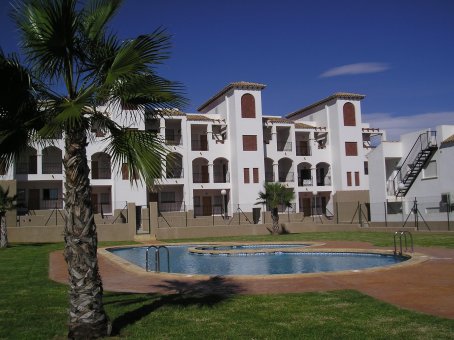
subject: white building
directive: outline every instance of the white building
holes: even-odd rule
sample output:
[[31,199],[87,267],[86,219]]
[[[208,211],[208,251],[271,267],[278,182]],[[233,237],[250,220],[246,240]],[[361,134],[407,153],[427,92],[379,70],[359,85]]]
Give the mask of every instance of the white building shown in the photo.
[[[115,209],[122,209],[126,202],[135,202],[139,207],[156,200],[161,211],[193,211],[195,215],[231,214],[240,210],[251,211],[265,182],[280,182],[295,191],[296,197],[293,210],[308,215],[314,214],[314,209],[328,213],[335,211],[335,202],[368,200],[369,181],[368,168],[366,156],[371,149],[371,138],[382,135],[382,131],[362,123],[360,102],[365,96],[351,93],[336,93],[320,101],[280,118],[263,114],[261,95],[266,85],[246,82],[231,83],[197,108],[199,113],[191,114],[175,111],[160,118],[146,118],[133,127],[154,131],[164,139],[170,151],[163,173],[154,190],[149,193],[145,187],[130,187],[126,163],[118,173],[112,170],[109,157],[104,151],[102,131],[93,131],[93,142],[88,146],[87,155],[91,169],[91,181],[95,211],[110,214]],[[20,202],[27,207],[25,211],[40,209],[61,208],[64,187],[62,166],[63,140],[57,140],[53,146],[29,148],[9,173],[0,172],[0,180],[15,180]]]
[[442,125],[433,130],[429,129],[410,133],[401,136],[400,141],[394,142],[384,141],[379,145],[368,155],[370,172],[370,187],[371,215],[372,221],[391,221],[403,222],[409,218],[412,222],[416,214],[421,221],[444,221],[449,220],[449,212],[453,210],[454,184],[454,177],[451,172],[454,167],[454,125]]

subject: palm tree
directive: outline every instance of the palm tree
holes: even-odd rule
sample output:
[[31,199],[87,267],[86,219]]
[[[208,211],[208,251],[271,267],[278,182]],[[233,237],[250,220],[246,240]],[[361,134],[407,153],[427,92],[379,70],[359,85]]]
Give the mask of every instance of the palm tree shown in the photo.
[[279,231],[279,206],[291,207],[291,201],[293,201],[295,196],[293,190],[288,188],[283,185],[279,183],[264,183],[264,192],[260,191],[257,204],[266,204],[267,208],[271,209],[271,215],[273,223],[273,227],[272,228],[273,234],[277,234]]
[[7,229],[6,216],[6,211],[12,210],[16,208],[16,201],[17,197],[16,195],[12,196],[9,195],[9,188],[5,190],[4,188],[0,186],[0,248],[6,248],[8,245]]
[[[21,45],[33,77],[40,86],[38,113],[33,122],[44,122],[41,127],[37,123],[30,125],[40,138],[48,139],[60,132],[64,133],[65,148],[63,162],[65,173],[65,244],[64,255],[68,265],[70,292],[69,325],[68,338],[81,339],[97,338],[110,334],[111,325],[102,304],[103,289],[98,267],[97,252],[97,236],[92,204],[86,148],[92,126],[107,131],[108,146],[105,151],[111,156],[112,164],[118,168],[123,164],[127,164],[131,182],[136,182],[138,177],[148,186],[153,185],[154,178],[161,178],[161,161],[168,152],[154,133],[131,129],[114,122],[111,112],[119,112],[124,115],[125,125],[143,118],[145,114],[156,116],[162,110],[181,107],[185,102],[181,94],[182,88],[180,84],[166,80],[156,74],[155,67],[167,58],[170,46],[169,37],[163,29],[132,39],[121,41],[108,30],[108,24],[121,5],[122,0],[89,0],[84,7],[75,0],[24,0],[13,8],[13,17],[21,35]],[[4,156],[8,162],[13,158]]]

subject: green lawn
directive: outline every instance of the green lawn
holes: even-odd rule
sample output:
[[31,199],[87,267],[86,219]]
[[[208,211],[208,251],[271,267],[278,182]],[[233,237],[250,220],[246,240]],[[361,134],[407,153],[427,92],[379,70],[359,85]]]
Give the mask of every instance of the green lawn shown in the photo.
[[[354,291],[336,291],[338,292],[248,296],[242,295],[233,295],[229,297],[190,295],[156,295],[113,293],[105,292],[105,306],[113,322],[115,338],[148,339],[204,339],[366,339],[454,339],[454,321],[402,310]],[[63,248],[61,244],[47,245],[16,245],[0,251],[0,339],[35,339],[66,338],[67,286],[48,281],[48,253]],[[296,235],[284,235],[276,237],[225,238],[221,240],[283,240],[297,240],[352,239],[372,242],[378,245],[392,245],[392,235],[378,233],[309,233]],[[416,246],[440,245],[453,248],[454,235],[419,234],[415,236]]]

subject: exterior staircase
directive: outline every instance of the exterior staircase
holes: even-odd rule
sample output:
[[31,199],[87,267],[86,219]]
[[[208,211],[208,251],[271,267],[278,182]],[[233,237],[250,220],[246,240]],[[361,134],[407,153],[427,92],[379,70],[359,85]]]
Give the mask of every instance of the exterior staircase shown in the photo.
[[398,166],[398,170],[393,180],[394,195],[397,197],[404,197],[408,192],[421,171],[428,163],[438,148],[435,131],[427,131],[419,135],[412,148],[402,163]]

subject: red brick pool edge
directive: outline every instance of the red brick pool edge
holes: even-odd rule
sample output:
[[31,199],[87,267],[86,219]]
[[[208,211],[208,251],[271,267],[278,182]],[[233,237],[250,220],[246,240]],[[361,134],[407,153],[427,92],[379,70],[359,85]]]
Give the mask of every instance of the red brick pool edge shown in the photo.
[[[414,251],[422,255],[425,260],[412,265],[396,266],[375,270],[362,270],[358,272],[303,274],[275,278],[269,276],[265,279],[259,277],[243,278],[236,277],[214,278],[203,278],[178,275],[148,273],[130,269],[103,255],[99,254],[99,265],[105,291],[140,293],[174,293],[180,291],[204,291],[223,293],[248,294],[264,294],[325,291],[352,289],[400,307],[446,318],[454,319],[454,250],[441,248],[427,248],[417,247]],[[63,283],[67,283],[67,268],[61,251],[50,253],[49,276],[52,280]],[[335,241],[327,241],[315,248],[320,247],[324,248],[377,249],[369,244],[361,242]],[[385,250],[390,250],[390,248],[379,248]]]

